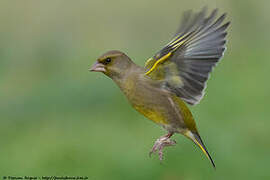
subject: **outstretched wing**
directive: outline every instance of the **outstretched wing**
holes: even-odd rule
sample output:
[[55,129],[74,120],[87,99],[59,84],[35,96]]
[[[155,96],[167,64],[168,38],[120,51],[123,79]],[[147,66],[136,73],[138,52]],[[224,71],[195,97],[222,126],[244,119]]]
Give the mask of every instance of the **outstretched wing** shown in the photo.
[[223,23],[226,14],[221,15],[220,17],[216,19],[217,9],[213,10],[211,14],[207,17],[206,14],[206,7],[203,10],[195,14],[190,11],[184,13],[181,25],[179,29],[171,42],[168,43],[165,47],[146,62],[145,67],[147,70],[145,74],[155,80],[160,80],[164,82],[163,87],[174,93],[186,102],[192,105],[197,104],[202,99],[209,75],[213,68],[223,55],[226,41],[225,38],[227,34],[226,30],[230,23],[231,22]]

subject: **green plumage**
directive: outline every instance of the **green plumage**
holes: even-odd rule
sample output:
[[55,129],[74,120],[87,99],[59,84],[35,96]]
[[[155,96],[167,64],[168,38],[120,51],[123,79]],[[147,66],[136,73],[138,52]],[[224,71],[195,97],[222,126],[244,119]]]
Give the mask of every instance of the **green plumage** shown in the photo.
[[148,60],[145,68],[138,66],[126,55],[119,51],[109,51],[98,58],[97,62],[90,70],[102,72],[111,78],[118,85],[125,95],[130,103],[135,109],[146,117],[164,128],[168,131],[168,135],[161,137],[155,144],[151,152],[156,152],[159,147],[160,160],[162,157],[162,148],[176,143],[168,138],[174,133],[179,133],[184,135],[196,143],[213,164],[215,166],[200,137],[194,120],[190,111],[184,102],[191,104],[197,104],[203,96],[203,91],[205,88],[205,84],[213,67],[222,56],[225,48],[225,37],[227,33],[225,31],[229,23],[222,25],[225,15],[223,15],[215,21],[217,10],[214,10],[208,18],[204,9],[196,14],[186,13],[181,27],[172,41],[153,57]]

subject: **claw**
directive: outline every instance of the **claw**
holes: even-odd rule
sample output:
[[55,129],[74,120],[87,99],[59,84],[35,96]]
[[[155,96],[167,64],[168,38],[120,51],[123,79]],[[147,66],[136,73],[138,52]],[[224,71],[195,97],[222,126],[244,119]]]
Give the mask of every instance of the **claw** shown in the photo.
[[163,159],[163,149],[167,146],[172,146],[176,144],[176,141],[175,140],[171,140],[170,137],[174,134],[170,133],[166,135],[161,137],[158,139],[156,141],[152,149],[149,153],[149,156],[150,158],[153,153],[155,154],[158,150],[159,160],[162,161]]
[[149,153],[149,157],[151,157],[152,154],[156,152],[157,148],[156,150],[156,145],[155,143],[152,149]]

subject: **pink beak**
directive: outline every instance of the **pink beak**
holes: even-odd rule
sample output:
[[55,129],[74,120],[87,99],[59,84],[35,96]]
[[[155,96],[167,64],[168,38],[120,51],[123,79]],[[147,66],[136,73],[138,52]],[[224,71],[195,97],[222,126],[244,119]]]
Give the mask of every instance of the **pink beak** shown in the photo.
[[105,67],[102,63],[96,62],[90,69],[89,67],[89,71],[100,72],[106,72]]

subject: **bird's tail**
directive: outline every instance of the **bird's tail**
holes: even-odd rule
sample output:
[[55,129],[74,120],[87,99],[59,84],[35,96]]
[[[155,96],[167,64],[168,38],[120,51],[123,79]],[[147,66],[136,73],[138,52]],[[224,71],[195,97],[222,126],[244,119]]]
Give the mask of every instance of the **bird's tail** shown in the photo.
[[207,150],[201,138],[198,133],[190,132],[192,131],[187,131],[184,135],[190,139],[200,148],[210,161],[215,169],[215,167],[216,167],[213,160]]

